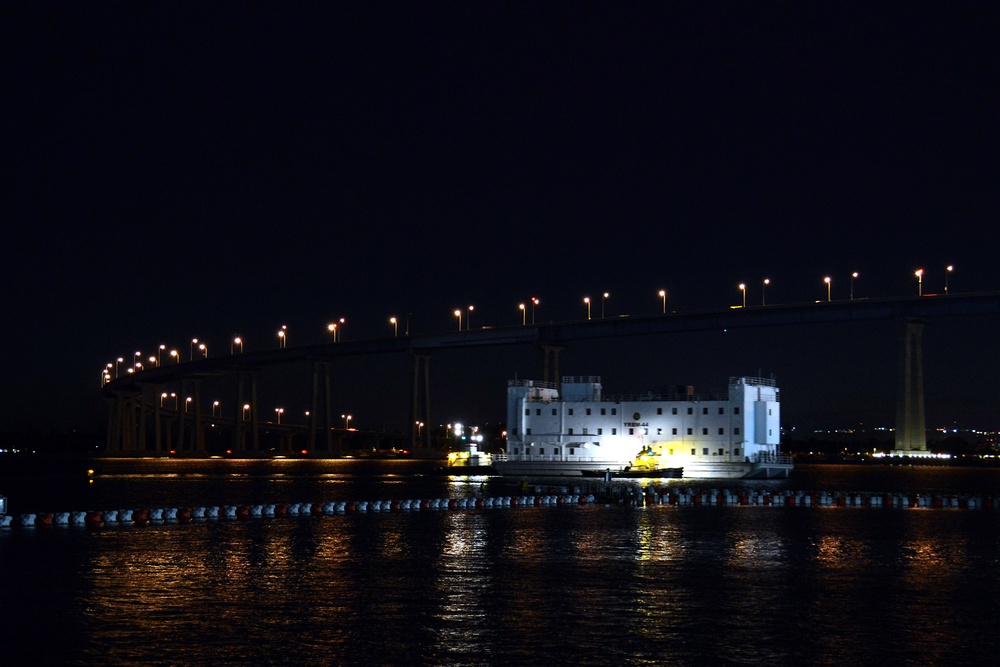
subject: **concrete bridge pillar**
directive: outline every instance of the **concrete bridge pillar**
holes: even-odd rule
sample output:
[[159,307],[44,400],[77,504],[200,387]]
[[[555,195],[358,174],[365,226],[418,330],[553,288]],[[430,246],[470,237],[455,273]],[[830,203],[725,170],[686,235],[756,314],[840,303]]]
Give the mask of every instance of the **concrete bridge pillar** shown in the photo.
[[[411,451],[421,448],[429,450],[431,446],[430,441],[431,426],[429,400],[429,367],[430,355],[425,353],[418,353],[414,352],[414,370],[411,396],[412,400],[409,426]],[[423,422],[425,426],[421,429],[417,428],[417,422]],[[418,442],[418,430],[420,434],[420,442]]]
[[[323,395],[325,400],[324,413],[325,448],[328,453],[333,453],[333,418],[332,409],[330,364],[326,362],[313,362],[311,405],[309,419],[307,448],[310,453],[316,453],[316,436],[318,416],[319,384],[319,375],[321,370],[323,377]],[[336,454],[340,454],[339,450]]]
[[922,355],[922,337],[925,321],[914,318],[899,319],[898,332],[899,354],[897,372],[898,391],[894,450],[927,452],[924,401]]

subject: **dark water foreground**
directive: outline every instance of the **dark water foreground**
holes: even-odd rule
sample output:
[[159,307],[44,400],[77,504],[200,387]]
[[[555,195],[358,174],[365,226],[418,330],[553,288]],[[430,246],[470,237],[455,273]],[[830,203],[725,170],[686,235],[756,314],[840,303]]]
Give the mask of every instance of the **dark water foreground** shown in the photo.
[[[596,505],[417,512],[388,512],[88,529],[81,527],[19,528],[0,531],[3,664],[130,665],[382,665],[697,665],[992,664],[1000,646],[1000,511],[837,508],[612,506]],[[74,469],[0,469],[0,493],[8,495],[13,513],[196,505],[474,496],[516,492],[515,481],[442,477],[416,462],[139,462],[96,462],[93,475]],[[1000,470],[801,467],[790,481],[746,483],[775,489],[1000,494]],[[708,487],[716,484],[671,479],[671,485]]]

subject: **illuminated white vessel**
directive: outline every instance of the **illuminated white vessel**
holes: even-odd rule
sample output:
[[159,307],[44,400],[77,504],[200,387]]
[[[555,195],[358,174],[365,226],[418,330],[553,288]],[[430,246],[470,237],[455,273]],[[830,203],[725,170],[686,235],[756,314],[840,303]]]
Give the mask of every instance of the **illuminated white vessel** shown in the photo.
[[494,457],[492,466],[502,475],[531,476],[580,475],[595,471],[622,471],[636,465],[664,470],[682,468],[684,478],[764,478],[787,477],[792,469],[791,458],[779,456],[779,391],[772,379],[748,377],[730,377],[728,391],[699,396],[690,386],[671,394],[602,398],[600,377],[564,377],[559,387],[554,383],[515,379],[508,384],[507,433],[506,451]]

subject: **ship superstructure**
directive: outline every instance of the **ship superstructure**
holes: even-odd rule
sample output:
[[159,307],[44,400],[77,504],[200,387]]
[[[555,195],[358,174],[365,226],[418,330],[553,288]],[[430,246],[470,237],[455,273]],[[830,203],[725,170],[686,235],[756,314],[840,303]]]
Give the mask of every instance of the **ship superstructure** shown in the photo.
[[494,467],[504,475],[574,475],[596,470],[620,471],[635,466],[668,469],[683,468],[683,477],[786,477],[791,469],[791,460],[779,454],[780,430],[780,392],[773,379],[754,377],[730,377],[727,391],[699,395],[692,387],[682,387],[669,394],[603,397],[600,376],[563,377],[560,384],[518,379],[508,383],[506,452],[494,461]]

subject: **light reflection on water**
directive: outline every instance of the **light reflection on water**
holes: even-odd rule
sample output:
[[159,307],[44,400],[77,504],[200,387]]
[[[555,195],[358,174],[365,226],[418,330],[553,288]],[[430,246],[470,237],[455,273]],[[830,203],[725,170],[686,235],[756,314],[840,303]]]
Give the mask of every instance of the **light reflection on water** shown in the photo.
[[[820,664],[980,664],[991,661],[1000,644],[994,629],[1000,586],[1000,512],[772,507],[678,508],[672,507],[582,506],[353,514],[135,527],[20,529],[0,533],[0,574],[4,579],[5,641],[10,656],[26,650],[33,664],[284,664],[571,665]],[[272,473],[265,467],[114,470],[99,475],[94,485],[66,490],[61,498],[128,507],[126,497],[181,498],[203,503],[235,503],[257,495],[296,501],[330,498],[460,497],[499,490],[495,480],[456,480],[389,467],[385,477],[360,464],[348,470],[281,464]],[[52,490],[60,485],[41,476],[33,480]],[[857,484],[873,483],[866,472]]]

